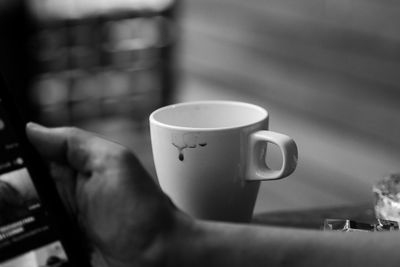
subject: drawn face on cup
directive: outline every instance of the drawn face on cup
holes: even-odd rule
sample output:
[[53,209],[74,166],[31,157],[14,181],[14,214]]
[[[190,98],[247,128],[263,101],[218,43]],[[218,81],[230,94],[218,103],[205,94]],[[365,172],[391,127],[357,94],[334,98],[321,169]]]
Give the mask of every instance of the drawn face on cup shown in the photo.
[[[241,102],[223,101],[202,101],[184,103],[163,107],[153,112],[150,116],[150,124],[152,147],[157,174],[161,187],[178,207],[196,218],[227,221],[250,221],[258,191],[260,181],[267,180],[281,179],[291,174],[295,170],[297,163],[297,147],[295,142],[288,136],[268,130],[268,114],[266,110],[256,105]],[[274,143],[281,149],[283,162],[282,167],[276,171],[271,169],[266,165],[267,149],[267,143]]]

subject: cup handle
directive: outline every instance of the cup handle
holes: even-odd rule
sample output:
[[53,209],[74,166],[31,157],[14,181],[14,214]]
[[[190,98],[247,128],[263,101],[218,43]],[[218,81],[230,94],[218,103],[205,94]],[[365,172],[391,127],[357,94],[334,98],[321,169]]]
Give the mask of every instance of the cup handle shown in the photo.
[[[270,131],[262,130],[250,134],[248,142],[247,161],[246,176],[246,180],[250,181],[271,180],[281,179],[290,175],[295,169],[297,165],[298,155],[297,145],[292,138],[286,135]],[[283,158],[283,163],[280,170],[273,170],[268,167],[266,163],[266,143],[274,143],[280,148]]]

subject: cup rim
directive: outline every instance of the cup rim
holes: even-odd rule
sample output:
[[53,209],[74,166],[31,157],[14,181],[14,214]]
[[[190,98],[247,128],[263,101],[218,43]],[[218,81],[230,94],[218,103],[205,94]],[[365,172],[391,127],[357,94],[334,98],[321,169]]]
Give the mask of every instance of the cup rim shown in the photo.
[[[264,108],[255,104],[244,102],[239,101],[219,100],[202,100],[200,101],[191,101],[172,104],[165,106],[159,108],[153,111],[149,116],[150,125],[152,124],[161,127],[175,130],[196,131],[215,131],[235,129],[241,128],[245,128],[259,123],[267,119],[269,115],[267,110]],[[159,121],[154,117],[159,113],[168,110],[173,109],[178,107],[196,105],[202,105],[205,104],[220,104],[234,106],[240,106],[245,107],[252,108],[259,111],[263,113],[262,118],[248,123],[237,126],[217,127],[195,127],[179,126],[168,124]]]

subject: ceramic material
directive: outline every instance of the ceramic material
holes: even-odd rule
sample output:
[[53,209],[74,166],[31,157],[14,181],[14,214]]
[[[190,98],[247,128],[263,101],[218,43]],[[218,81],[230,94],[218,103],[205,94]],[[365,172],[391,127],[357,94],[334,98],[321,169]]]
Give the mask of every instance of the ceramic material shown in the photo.
[[[260,181],[278,179],[288,176],[295,170],[297,163],[297,147],[295,142],[288,136],[268,130],[268,114],[266,110],[258,106],[246,103],[226,101],[203,101],[183,103],[167,106],[154,111],[150,116],[150,126],[152,146],[157,175],[162,189],[167,193],[178,207],[196,218],[214,220],[246,222],[251,220],[253,210],[259,187]],[[275,143],[282,151],[283,163],[280,170],[272,170],[265,164],[266,150],[268,142]]]

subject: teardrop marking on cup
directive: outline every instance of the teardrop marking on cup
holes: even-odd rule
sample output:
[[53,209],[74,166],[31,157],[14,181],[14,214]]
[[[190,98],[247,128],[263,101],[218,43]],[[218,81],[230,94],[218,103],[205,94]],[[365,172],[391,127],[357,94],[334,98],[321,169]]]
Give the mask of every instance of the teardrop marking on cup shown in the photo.
[[178,150],[178,158],[181,162],[182,161],[184,160],[184,156],[183,151],[184,149],[188,148],[188,145],[180,146],[179,146],[176,144],[172,142],[172,145],[175,146]]
[[[177,144],[173,143],[171,144],[174,146],[178,149],[178,158],[180,161],[184,161],[184,149],[189,148],[196,148],[197,146],[198,145],[194,145],[190,146],[185,144],[184,146],[178,146]],[[206,142],[198,144],[200,147],[204,147],[207,146],[207,143]]]

